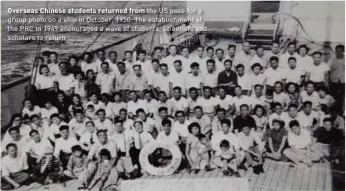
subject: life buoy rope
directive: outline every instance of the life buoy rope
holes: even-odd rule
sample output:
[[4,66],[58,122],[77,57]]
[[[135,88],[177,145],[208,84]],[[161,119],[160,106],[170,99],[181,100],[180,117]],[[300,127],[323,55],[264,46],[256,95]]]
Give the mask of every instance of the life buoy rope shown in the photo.
[[[181,164],[182,156],[181,152],[178,146],[174,145],[164,144],[156,142],[155,142],[148,144],[143,147],[140,153],[139,160],[142,168],[147,172],[152,175],[156,175],[160,176],[165,175],[170,175],[174,173],[178,168]],[[169,165],[168,165],[164,167],[156,167],[152,165],[149,161],[149,155],[151,154],[159,148],[166,149],[172,154],[172,160]]]

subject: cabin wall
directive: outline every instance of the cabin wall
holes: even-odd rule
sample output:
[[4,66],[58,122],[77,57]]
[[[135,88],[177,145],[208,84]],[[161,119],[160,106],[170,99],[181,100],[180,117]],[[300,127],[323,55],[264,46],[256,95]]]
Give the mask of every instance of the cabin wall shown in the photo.
[[[296,17],[300,20],[305,30],[312,39],[312,40],[320,42],[345,42],[345,2],[339,1],[297,1],[296,2],[290,1],[282,1],[280,4],[280,12],[291,14]],[[297,34],[295,29],[299,28],[296,21],[292,19],[286,17],[283,27],[283,34]],[[300,28],[298,31],[298,36],[301,38],[308,38],[308,36],[303,33]]]

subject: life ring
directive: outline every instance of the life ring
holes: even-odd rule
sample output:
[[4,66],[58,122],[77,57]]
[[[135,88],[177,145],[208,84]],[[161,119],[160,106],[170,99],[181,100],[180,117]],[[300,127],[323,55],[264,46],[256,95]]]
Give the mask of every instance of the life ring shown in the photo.
[[[181,164],[182,156],[181,152],[178,146],[159,143],[158,142],[154,142],[148,144],[144,146],[140,152],[139,161],[141,165],[142,168],[147,172],[152,175],[170,175],[174,173],[178,168]],[[157,148],[161,148],[169,150],[172,155],[172,159],[171,163],[164,167],[156,167],[151,164],[148,159],[149,155],[153,153]]]

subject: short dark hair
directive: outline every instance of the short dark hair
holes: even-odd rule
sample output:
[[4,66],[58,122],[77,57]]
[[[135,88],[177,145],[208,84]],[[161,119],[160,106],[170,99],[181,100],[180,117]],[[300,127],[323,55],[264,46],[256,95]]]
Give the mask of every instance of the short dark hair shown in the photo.
[[153,59],[152,59],[151,63],[157,62],[155,63],[160,63],[159,59],[155,58]]
[[270,62],[275,61],[279,62],[279,58],[277,56],[273,56],[271,57],[270,58]]
[[198,138],[200,141],[205,138],[207,138],[206,135],[205,135],[201,133],[198,135]]
[[213,59],[209,59],[205,62],[207,63],[211,63],[215,65],[215,60]]
[[68,130],[69,130],[69,126],[67,125],[63,125],[59,127],[59,131]]
[[17,149],[18,148],[16,144],[14,143],[10,143],[6,145],[6,150],[7,150],[11,147],[15,147]]
[[303,107],[305,107],[309,105],[310,106],[312,106],[312,102],[310,101],[306,101],[304,102],[303,103]]
[[142,108],[140,108],[136,110],[136,114],[138,115],[140,113],[145,113],[145,110]]
[[185,115],[184,111],[180,110],[178,110],[177,112],[176,110],[175,116],[177,117],[178,114],[181,113],[185,116]]
[[234,44],[229,44],[228,47],[228,51],[231,47],[232,48],[236,49],[236,45]]
[[312,53],[313,56],[317,54],[320,54],[318,55],[322,56],[322,52],[318,51],[316,51]]
[[335,50],[338,49],[342,49],[344,51],[345,48],[344,45],[340,44],[336,46],[335,49]]
[[289,127],[292,128],[295,126],[300,126],[299,122],[297,120],[293,120],[289,122]]
[[163,67],[167,67],[168,69],[168,65],[166,63],[162,63],[158,66],[161,68]]
[[119,123],[123,124],[123,120],[119,117],[115,117],[114,120],[113,124],[115,124]]
[[101,151],[99,153],[100,156],[107,156],[109,160],[111,158],[111,154],[109,150],[107,149],[101,149]]
[[188,129],[189,133],[193,134],[192,133],[192,129],[193,127],[197,127],[199,129],[199,133],[201,130],[201,126],[198,124],[200,123],[194,122],[192,123],[188,126]]
[[191,62],[190,68],[193,68],[198,67],[199,69],[199,64],[197,62],[193,62],[192,64]]
[[220,121],[221,126],[223,124],[227,124],[227,126],[231,126],[231,121],[228,119],[224,119]]
[[167,119],[163,119],[161,123],[162,126],[166,126],[167,125],[172,126],[172,124],[171,120]]
[[189,87],[189,92],[196,91],[198,91],[197,88],[193,87],[191,87],[190,89]]
[[333,123],[333,119],[329,117],[323,119],[323,123],[328,122]]
[[117,56],[119,54],[115,51],[111,51],[107,54],[109,55],[114,54]]
[[40,133],[36,130],[34,129],[29,132],[29,136],[32,136],[33,133],[35,133],[39,134]]
[[244,70],[244,65],[242,64],[238,64],[236,67],[237,70],[241,68],[243,68]]
[[73,147],[72,145],[72,149],[71,147],[72,152],[78,151],[82,151],[82,149],[80,145],[74,145]]
[[105,133],[107,136],[107,130],[105,129],[100,129],[99,130],[98,129],[96,133],[97,137],[100,133]]
[[160,113],[162,111],[168,111],[168,108],[166,107],[159,107],[158,112]]
[[288,60],[289,61],[293,60],[294,61],[296,62],[296,58],[294,57],[289,57]]
[[176,64],[174,63],[180,63],[178,64],[182,65],[182,61],[180,60],[176,60],[172,63]]
[[14,127],[10,127],[8,130],[9,133],[13,132],[11,131],[16,131],[18,134],[20,132],[19,127],[15,126]]
[[224,62],[225,65],[227,61],[228,62],[232,65],[233,63],[233,61],[229,59],[226,59]]
[[225,140],[222,140],[220,143],[220,147],[223,148],[221,147],[225,148],[229,148],[230,146],[230,145],[229,141]]
[[253,71],[255,67],[260,67],[262,71],[263,68],[261,64],[259,63],[254,63],[251,67],[251,68]]
[[285,122],[279,119],[274,119],[272,122],[272,124],[277,123],[280,125],[280,128],[283,128],[285,124]]
[[240,107],[240,109],[244,107],[247,107],[245,108],[249,109],[249,106],[246,104],[241,104]]

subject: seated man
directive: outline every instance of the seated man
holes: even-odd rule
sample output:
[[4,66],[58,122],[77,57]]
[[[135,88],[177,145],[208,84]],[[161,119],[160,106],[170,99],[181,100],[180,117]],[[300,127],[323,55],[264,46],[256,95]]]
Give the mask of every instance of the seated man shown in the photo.
[[196,122],[200,124],[201,128],[201,133],[205,135],[209,138],[210,138],[211,132],[211,119],[206,115],[205,115],[203,110],[201,106],[196,106],[194,109],[194,117],[190,118],[191,122]]
[[28,169],[27,157],[25,153],[18,153],[17,145],[13,143],[9,143],[6,147],[6,152],[9,154],[2,158],[2,163],[1,170],[2,172],[1,177],[1,188],[2,190],[6,190],[15,189],[29,181],[30,175],[27,171]]
[[323,161],[326,159],[330,159],[337,164],[340,162],[338,158],[340,154],[340,146],[341,134],[339,130],[335,128],[332,127],[332,119],[330,118],[325,118],[323,121],[323,127],[319,127],[315,132],[314,130],[314,138],[313,142],[316,144],[313,144],[311,148],[314,153],[316,153],[317,157]]
[[64,169],[66,167],[70,157],[72,153],[72,147],[79,144],[77,140],[74,136],[70,135],[69,128],[70,127],[66,125],[59,127],[61,137],[56,140],[56,143],[54,151],[54,156],[60,158],[60,159],[63,164]]
[[[264,146],[261,140],[258,136],[254,131],[250,131],[250,129],[247,125],[242,128],[242,132],[238,133],[238,138],[241,145],[244,150],[246,159],[248,166],[252,166],[257,172],[254,173],[258,172],[256,167],[260,167],[260,169],[263,162],[262,155],[264,150]],[[262,172],[263,172],[263,167],[261,168]]]
[[[212,136],[211,143],[212,147],[215,152],[214,164],[219,167],[223,168],[224,167],[224,163],[222,160],[222,155],[221,155],[223,151],[221,147],[220,147],[222,140],[225,140],[229,142],[229,145],[231,145],[235,152],[234,153],[236,157],[236,163],[238,167],[243,161],[244,159],[244,153],[241,148],[238,137],[230,131],[231,124],[230,120],[226,119],[225,119],[220,122],[221,124],[221,131],[220,131],[216,133]],[[227,145],[224,142],[225,147],[225,149]],[[230,172],[226,172],[227,175]]]
[[13,143],[16,144],[17,148],[17,151],[20,153],[22,153],[24,149],[25,148],[27,143],[28,143],[29,139],[26,135],[24,138],[24,136],[20,134],[20,130],[19,127],[12,127],[8,129],[9,134],[12,139],[12,141],[10,142],[2,142],[2,155],[7,154],[6,151],[7,151],[6,147],[9,143]]
[[294,164],[290,165],[292,166],[301,162],[305,163],[308,167],[312,166],[311,160],[315,158],[312,153],[311,150],[311,136],[308,130],[301,128],[299,122],[296,120],[292,120],[289,124],[289,126],[291,130],[288,134],[288,143],[290,147],[291,148],[284,149],[283,154],[291,160]]

